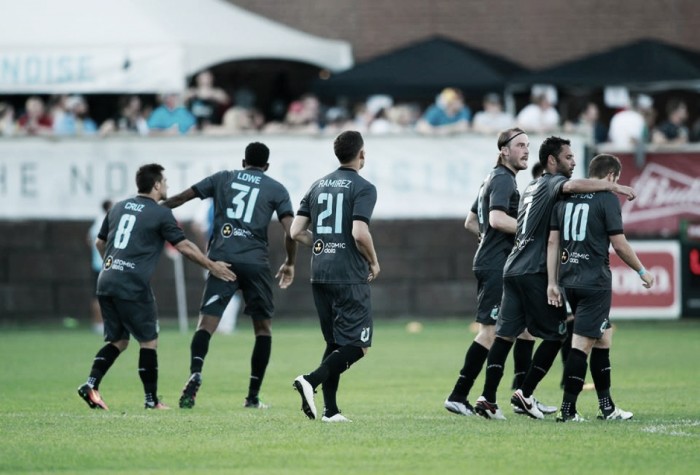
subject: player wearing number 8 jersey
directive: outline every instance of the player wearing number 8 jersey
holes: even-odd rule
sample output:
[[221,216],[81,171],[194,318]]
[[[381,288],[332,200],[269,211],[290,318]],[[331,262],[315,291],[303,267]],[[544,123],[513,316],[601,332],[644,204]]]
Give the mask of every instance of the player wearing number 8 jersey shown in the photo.
[[491,419],[498,411],[496,400],[497,389],[503,374],[503,367],[514,340],[525,328],[530,334],[543,340],[535,352],[529,369],[523,381],[511,398],[511,403],[535,419],[542,419],[543,415],[535,403],[532,393],[551,366],[559,350],[566,331],[566,313],[564,307],[552,307],[547,304],[547,289],[546,254],[550,215],[555,203],[562,195],[610,190],[627,195],[629,199],[634,199],[634,191],[628,187],[598,180],[582,179],[570,180],[576,162],[568,140],[557,137],[548,137],[542,144],[539,151],[539,160],[544,170],[544,175],[528,184],[521,198],[518,213],[515,244],[504,266],[504,286],[501,311],[496,326],[496,338],[487,357],[486,378],[483,391],[475,406],[476,413]]
[[211,337],[218,325],[226,306],[238,289],[242,290],[245,303],[244,312],[251,316],[256,339],[252,354],[248,393],[244,402],[244,407],[260,409],[268,407],[259,400],[259,393],[271,352],[271,319],[274,311],[272,289],[272,278],[268,255],[268,227],[273,215],[276,214],[285,232],[286,259],[277,272],[280,288],[286,289],[293,281],[296,252],[296,244],[290,237],[290,228],[293,217],[293,211],[288,192],[283,185],[265,174],[268,168],[269,148],[262,143],[254,142],[246,147],[242,169],[218,172],[197,183],[190,188],[164,202],[164,206],[174,208],[196,197],[203,199],[211,197],[214,203],[214,224],[208,252],[210,258],[220,258],[230,262],[237,277],[236,282],[225,282],[214,276],[208,276],[202,298],[198,325],[191,342],[190,376],[183,389],[179,403],[180,408],[192,408],[201,382],[201,373]]
[[[589,353],[591,358],[590,368],[599,402],[599,419],[632,419],[632,413],[616,407],[610,394],[611,369],[609,354],[612,338],[609,316],[612,297],[612,279],[609,263],[609,250],[610,243],[622,260],[639,274],[644,286],[649,289],[655,280],[644,268],[624,236],[620,203],[616,196],[608,192],[574,194],[557,203],[551,217],[551,228],[547,250],[548,298],[550,305],[561,308],[562,302],[557,280],[559,274],[559,285],[565,288],[567,299],[575,316],[571,350],[566,361],[564,371],[564,396],[558,421],[581,420],[576,407],[577,398],[582,389],[587,367],[587,360]],[[617,184],[621,173],[621,165],[618,158],[612,155],[602,154],[595,157],[589,165],[589,178]]]
[[312,420],[317,417],[313,394],[316,387],[322,384],[325,407],[322,420],[326,422],[348,422],[337,406],[336,395],[341,373],[365,355],[371,345],[373,328],[369,283],[378,276],[380,269],[369,228],[369,224],[377,198],[376,187],[358,174],[365,163],[364,142],[359,132],[345,131],[334,140],[334,152],[340,163],[340,168],[314,182],[303,198],[291,231],[294,239],[312,248],[311,273],[312,290],[326,347],[319,367],[311,373],[297,377],[293,386],[300,393],[304,413]]
[[167,180],[163,174],[164,168],[157,164],[143,165],[136,174],[137,196],[115,204],[104,219],[95,244],[105,260],[98,279],[97,294],[104,320],[105,339],[108,343],[97,353],[87,382],[78,388],[78,393],[91,408],[108,409],[99,394],[98,388],[102,379],[121,352],[126,349],[131,334],[140,344],[139,373],[145,392],[145,407],[160,409],[167,408],[157,398],[158,371],[156,350],[158,333],[157,310],[150,284],[150,280],[166,241],[170,242],[184,255],[224,281],[234,280],[235,276],[224,262],[214,262],[204,256],[194,244],[185,238],[171,211],[158,205],[156,201],[167,198]]

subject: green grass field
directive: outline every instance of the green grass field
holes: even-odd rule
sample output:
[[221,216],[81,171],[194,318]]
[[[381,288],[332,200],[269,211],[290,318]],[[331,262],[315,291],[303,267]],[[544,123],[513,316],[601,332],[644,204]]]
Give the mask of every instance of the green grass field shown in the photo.
[[[542,422],[512,414],[508,402],[510,395],[511,359],[498,397],[509,420],[502,422],[452,415],[443,409],[442,402],[451,389],[473,336],[464,320],[425,322],[422,333],[406,333],[404,321],[376,321],[373,350],[342,377],[338,403],[353,424],[327,424],[306,419],[290,383],[297,375],[315,368],[324,349],[316,324],[276,321],[271,362],[263,388],[262,398],[273,407],[267,411],[243,409],[253,337],[250,322],[243,321],[233,336],[214,335],[204,370],[204,381],[194,410],[176,409],[179,392],[188,374],[190,334],[182,335],[169,327],[162,332],[159,352],[160,392],[173,411],[146,412],[142,407],[142,387],[136,371],[138,349],[134,343],[116,362],[100,387],[110,412],[90,410],[76,394],[76,387],[84,381],[101,340],[86,330],[4,328],[0,333],[0,377],[2,392],[0,407],[0,473],[236,473],[373,474],[582,473],[593,474],[700,473],[700,321],[618,323],[612,355],[614,399],[620,406],[635,413],[633,421],[604,422],[595,420],[595,392],[583,392],[577,406],[589,423],[556,424],[552,415]],[[552,404],[561,403],[559,360],[537,390],[539,399]],[[483,381],[483,372],[469,398],[475,401]],[[322,408],[320,391],[316,403]]]

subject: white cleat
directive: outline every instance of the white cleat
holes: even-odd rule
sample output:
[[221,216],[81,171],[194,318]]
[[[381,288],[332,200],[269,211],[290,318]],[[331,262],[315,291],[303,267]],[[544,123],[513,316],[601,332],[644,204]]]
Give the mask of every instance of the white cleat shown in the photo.
[[314,390],[310,383],[305,379],[303,375],[300,375],[294,380],[293,385],[294,389],[300,394],[302,403],[301,408],[305,415],[310,419],[316,419],[317,415],[314,399]]
[[633,413],[628,411],[623,410],[617,407],[616,407],[612,413],[605,417],[602,411],[603,410],[599,410],[597,417],[597,419],[604,420],[629,420],[633,418]]
[[521,389],[516,390],[511,398],[511,404],[516,407],[520,408],[525,414],[535,419],[544,419],[544,415],[537,406],[537,402],[534,396],[526,397],[523,394]]
[[352,421],[344,416],[340,413],[336,413],[336,414],[330,417],[325,416],[322,416],[322,422],[333,423],[347,423],[352,422]]
[[476,401],[474,408],[476,413],[481,416],[488,419],[497,420],[507,420],[496,403],[492,403],[487,401],[484,396],[480,396]]
[[468,402],[464,403],[456,401],[445,400],[444,405],[445,409],[452,413],[465,416],[471,416],[475,414],[474,409]]
[[[544,404],[538,400],[534,396],[532,396],[535,401],[537,407],[544,415],[548,415],[556,413],[558,411],[558,407],[554,406],[549,406]],[[514,413],[519,414],[526,414],[524,410],[519,407],[515,405],[511,404]]]

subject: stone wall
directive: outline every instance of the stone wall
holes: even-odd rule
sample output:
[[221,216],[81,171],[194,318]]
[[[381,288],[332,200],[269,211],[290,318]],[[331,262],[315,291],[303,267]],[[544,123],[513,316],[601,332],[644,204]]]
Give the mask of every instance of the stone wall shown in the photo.
[[[476,303],[476,284],[470,267],[476,247],[476,240],[465,231],[461,220],[376,220],[371,228],[379,257],[382,273],[372,287],[375,315],[383,317],[419,317],[473,315]],[[91,223],[83,221],[0,221],[0,322],[28,322],[71,317],[87,321],[92,287],[89,250],[86,240],[87,231]],[[285,291],[275,290],[276,316],[281,317],[314,317],[315,313],[309,282],[310,249],[300,247],[294,285]],[[172,261],[163,255],[153,278],[153,286],[162,318],[175,317],[177,313]],[[189,315],[196,316],[203,285],[203,274],[199,267],[185,259],[185,272]],[[270,228],[271,261],[274,273],[284,258],[282,228],[273,222]],[[193,235],[186,226],[188,237]]]

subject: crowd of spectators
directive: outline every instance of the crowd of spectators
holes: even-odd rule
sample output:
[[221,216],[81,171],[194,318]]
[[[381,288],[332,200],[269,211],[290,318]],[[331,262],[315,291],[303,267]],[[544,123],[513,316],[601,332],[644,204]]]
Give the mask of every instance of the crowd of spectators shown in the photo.
[[489,93],[482,98],[481,107],[473,114],[461,91],[455,88],[446,88],[439,93],[432,104],[424,105],[417,102],[396,103],[391,96],[375,95],[355,104],[340,100],[335,104],[323,104],[315,95],[307,93],[285,105],[286,112],[277,120],[266,120],[265,116],[256,106],[254,93],[244,88],[231,95],[215,84],[211,71],[203,71],[196,76],[192,87],[183,91],[160,94],[152,105],[137,95],[122,96],[113,115],[98,125],[91,117],[88,98],[80,95],[54,95],[46,102],[39,96],[30,96],[18,112],[0,97],[0,136],[82,136],[139,135],[143,136],[195,134],[217,136],[258,133],[309,134],[334,134],[350,128],[369,134],[383,135],[411,132],[427,135],[442,136],[468,132],[493,135],[507,128],[516,126],[535,133],[575,132],[587,136],[591,144],[610,143],[623,148],[645,143],[671,145],[700,141],[700,119],[690,126],[688,106],[681,98],[671,97],[666,101],[664,113],[659,118],[651,96],[641,94],[617,105],[607,123],[601,120],[601,105],[592,100],[586,101],[572,118],[563,119],[556,107],[556,95],[534,90],[529,102],[514,115],[506,111],[500,93]]

